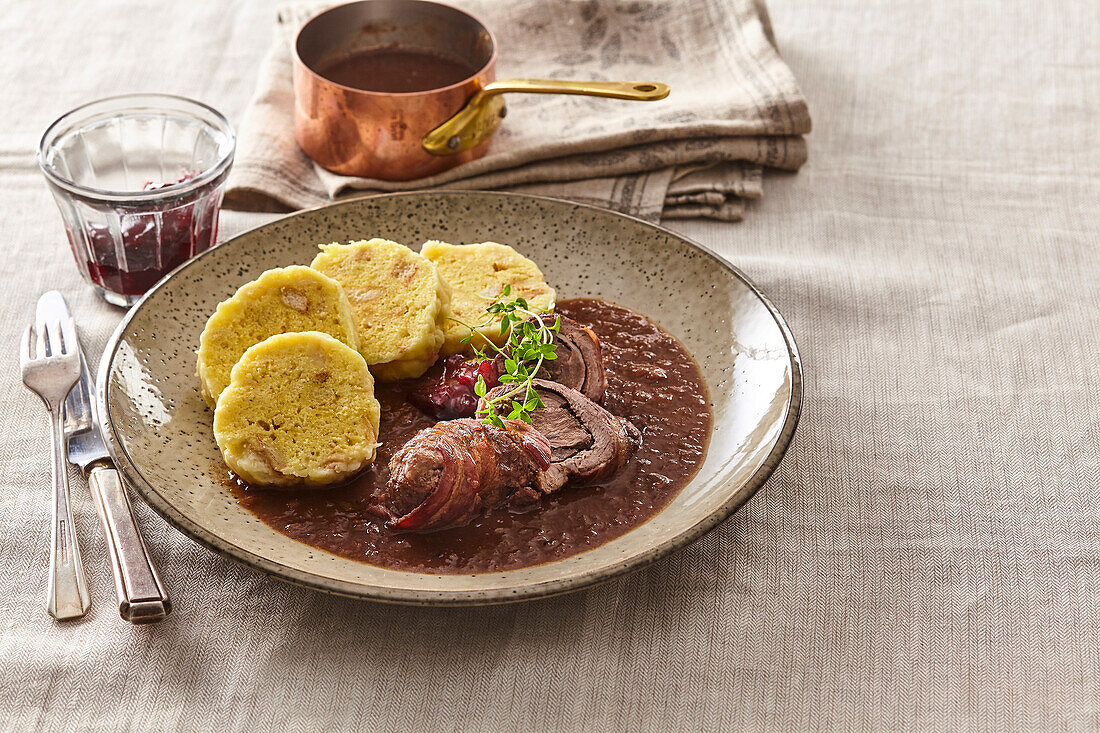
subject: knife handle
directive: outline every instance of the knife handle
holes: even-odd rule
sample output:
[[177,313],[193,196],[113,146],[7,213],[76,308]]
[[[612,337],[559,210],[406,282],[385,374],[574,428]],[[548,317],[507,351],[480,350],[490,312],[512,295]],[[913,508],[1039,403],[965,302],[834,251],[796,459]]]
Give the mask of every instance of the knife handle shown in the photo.
[[137,525],[127,492],[117,471],[112,467],[97,464],[90,472],[89,485],[106,537],[121,618],[135,624],[151,623],[162,620],[171,612],[171,605]]

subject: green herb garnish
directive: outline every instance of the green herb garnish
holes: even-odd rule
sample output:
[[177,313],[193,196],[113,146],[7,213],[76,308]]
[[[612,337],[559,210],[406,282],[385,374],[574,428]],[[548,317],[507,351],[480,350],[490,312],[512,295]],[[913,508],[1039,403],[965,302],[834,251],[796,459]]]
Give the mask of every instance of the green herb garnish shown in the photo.
[[471,344],[476,334],[476,330],[492,323],[496,317],[500,317],[500,337],[509,336],[505,346],[500,348],[487,339],[482,339],[492,354],[484,348],[475,345],[475,352],[481,360],[493,359],[498,355],[503,358],[504,372],[497,380],[502,384],[511,384],[511,388],[490,400],[484,399],[489,391],[483,377],[479,375],[474,387],[475,393],[485,404],[476,411],[483,423],[503,428],[503,419],[518,419],[530,424],[532,411],[544,405],[532,383],[545,362],[557,359],[554,335],[560,330],[560,317],[555,317],[553,325],[548,325],[541,315],[529,310],[527,301],[521,297],[511,297],[511,285],[505,285],[497,299],[486,308],[487,319],[476,327],[457,321],[471,330],[470,334],[462,340],[462,344]]

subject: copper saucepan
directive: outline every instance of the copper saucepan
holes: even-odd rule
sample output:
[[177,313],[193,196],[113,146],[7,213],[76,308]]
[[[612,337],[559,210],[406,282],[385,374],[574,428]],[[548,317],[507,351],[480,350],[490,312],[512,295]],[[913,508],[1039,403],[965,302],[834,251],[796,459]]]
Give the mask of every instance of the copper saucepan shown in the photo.
[[[655,82],[601,82],[529,79],[494,81],[498,46],[491,32],[475,18],[453,7],[423,0],[364,0],[331,8],[311,18],[299,31],[294,43],[295,133],[299,145],[316,162],[335,173],[389,180],[409,180],[435,174],[485,155],[490,138],[505,116],[504,92],[576,94],[642,101],[660,100],[669,94],[669,86]],[[397,49],[426,52],[477,70],[460,81],[428,90],[405,92],[371,91],[338,83],[322,75],[334,63],[358,53]]]

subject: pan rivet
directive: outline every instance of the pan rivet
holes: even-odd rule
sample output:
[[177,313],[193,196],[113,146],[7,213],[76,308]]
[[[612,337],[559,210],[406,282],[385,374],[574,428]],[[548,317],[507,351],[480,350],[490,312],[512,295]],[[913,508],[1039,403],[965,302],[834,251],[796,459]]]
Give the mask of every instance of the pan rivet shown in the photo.
[[461,142],[460,137],[455,135],[448,139],[446,145],[451,150],[457,150]]

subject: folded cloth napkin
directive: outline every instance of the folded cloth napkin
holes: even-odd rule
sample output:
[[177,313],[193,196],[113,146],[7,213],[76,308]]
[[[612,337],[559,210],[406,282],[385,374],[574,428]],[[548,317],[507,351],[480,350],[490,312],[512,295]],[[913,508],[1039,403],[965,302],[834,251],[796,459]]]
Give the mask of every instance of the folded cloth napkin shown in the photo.
[[494,137],[486,156],[438,175],[403,183],[336,175],[317,166],[298,148],[293,135],[292,40],[301,23],[324,6],[297,3],[279,9],[275,43],[264,61],[257,91],[241,123],[237,158],[228,185],[226,206],[239,209],[270,210],[315,206],[343,196],[429,188],[495,189],[536,193],[592,203],[652,220],[681,217],[742,218],[745,200],[762,196],[762,168],[797,170],[807,158],[804,135],[811,127],[807,105],[790,70],[778,56],[763,0],[461,0],[454,2],[492,28],[500,44],[496,78],[524,77],[611,80],[654,80],[669,83],[673,91],[666,100],[644,103],[576,96],[508,94],[509,115]]

